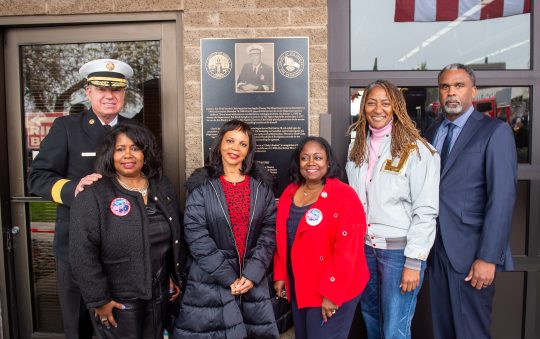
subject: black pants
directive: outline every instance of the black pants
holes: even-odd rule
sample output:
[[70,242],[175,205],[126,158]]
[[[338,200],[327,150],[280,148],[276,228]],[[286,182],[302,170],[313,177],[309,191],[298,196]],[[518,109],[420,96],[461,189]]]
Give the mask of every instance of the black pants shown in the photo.
[[117,324],[116,328],[111,326],[108,328],[101,323],[99,318],[94,315],[94,309],[89,310],[92,316],[92,322],[98,339],[163,339],[163,321],[166,315],[166,308],[168,304],[168,297],[167,290],[162,287],[160,292],[158,288],[154,290],[154,298],[150,300],[132,299],[112,298],[116,301],[124,305],[125,309],[122,310],[114,308],[113,315]]
[[91,320],[83,300],[78,286],[74,281],[72,274],[71,266],[69,262],[57,259],[56,264],[57,287],[61,306],[65,337],[71,339],[91,339],[93,331]]
[[299,309],[295,299],[292,299],[292,312],[294,324],[295,336],[296,339],[344,339],[348,337],[354,316],[361,297],[360,295],[353,299],[343,303],[336,313],[324,323],[322,317],[322,312],[320,307],[310,307]]

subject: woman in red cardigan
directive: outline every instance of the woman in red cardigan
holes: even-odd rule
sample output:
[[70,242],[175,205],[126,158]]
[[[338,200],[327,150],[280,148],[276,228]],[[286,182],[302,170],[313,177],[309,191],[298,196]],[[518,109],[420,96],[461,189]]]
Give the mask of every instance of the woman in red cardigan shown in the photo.
[[289,171],[292,182],[284,191],[279,201],[276,225],[276,237],[277,249],[274,259],[274,286],[277,296],[286,297],[291,301],[295,328],[296,339],[337,338],[347,338],[360,296],[369,278],[363,247],[366,226],[363,206],[354,190],[339,180],[341,170],[327,141],[319,137],[306,137],[299,145],[292,155]]

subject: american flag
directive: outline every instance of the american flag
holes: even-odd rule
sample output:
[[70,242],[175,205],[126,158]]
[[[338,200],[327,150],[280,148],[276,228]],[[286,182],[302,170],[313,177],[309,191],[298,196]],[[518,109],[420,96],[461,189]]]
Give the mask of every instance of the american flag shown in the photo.
[[527,13],[530,13],[531,0],[396,0],[395,17],[395,22],[425,22],[461,20],[461,21],[490,19]]

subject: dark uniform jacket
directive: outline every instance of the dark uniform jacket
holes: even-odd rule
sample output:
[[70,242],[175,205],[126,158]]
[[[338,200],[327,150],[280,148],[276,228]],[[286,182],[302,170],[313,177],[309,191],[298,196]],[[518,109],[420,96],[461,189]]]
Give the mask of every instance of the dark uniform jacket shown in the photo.
[[[69,208],[74,197],[75,188],[82,177],[94,172],[94,164],[96,153],[103,141],[105,130],[99,119],[92,110],[85,110],[79,114],[60,117],[55,120],[48,134],[41,143],[39,154],[31,163],[28,181],[28,188],[30,192],[59,204],[57,210],[57,217],[55,230],[54,251],[57,258],[63,260],[68,260]],[[124,118],[119,116],[119,123]]]
[[[149,223],[142,195],[137,192],[129,191],[120,186],[116,180],[109,178],[103,178],[79,193],[71,206],[70,239],[70,261],[75,279],[80,288],[84,300],[88,308],[98,307],[115,298],[135,298],[149,300],[152,296],[152,270],[150,254]],[[148,199],[152,199],[163,213],[171,229],[174,260],[169,270],[176,282],[180,281],[180,274],[185,262],[186,250],[182,235],[181,220],[177,198],[171,184],[165,177],[158,179],[151,179]],[[128,214],[113,212],[112,201],[122,198],[129,202],[129,210]]]
[[273,88],[273,71],[272,67],[266,64],[262,63],[260,64],[258,72],[256,74],[253,68],[254,66],[250,63],[248,63],[243,66],[240,74],[238,80],[238,85],[245,84],[250,84],[258,86],[257,91],[264,91],[263,85],[268,86],[270,92]]
[[[269,287],[266,273],[272,261],[275,244],[275,207],[274,196],[271,189],[271,179],[262,166],[256,165],[250,174],[250,212],[246,250],[242,268],[240,265],[226,200],[219,177],[214,176],[211,168],[200,168],[193,173],[186,184],[189,193],[186,203],[184,222],[185,238],[192,258],[188,262],[187,282],[172,337],[176,339],[193,338],[201,339],[228,338],[279,338],[269,292]],[[230,285],[240,276],[244,276],[254,283],[254,287],[242,296],[235,297],[231,293]]]

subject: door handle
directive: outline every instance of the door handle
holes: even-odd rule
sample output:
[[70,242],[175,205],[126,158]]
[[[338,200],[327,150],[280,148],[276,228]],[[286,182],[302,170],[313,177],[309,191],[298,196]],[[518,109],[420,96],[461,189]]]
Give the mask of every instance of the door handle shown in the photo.
[[11,228],[7,228],[5,231],[6,235],[6,239],[7,249],[8,253],[12,253],[14,248],[14,237],[18,235],[20,232],[20,227],[18,226],[12,226]]
[[17,196],[12,196],[11,198],[11,202],[19,203],[36,202],[46,202],[51,201],[40,197],[35,197]]
[[9,231],[13,237],[14,236],[15,236],[19,234],[20,232],[20,227],[18,226],[13,226]]

